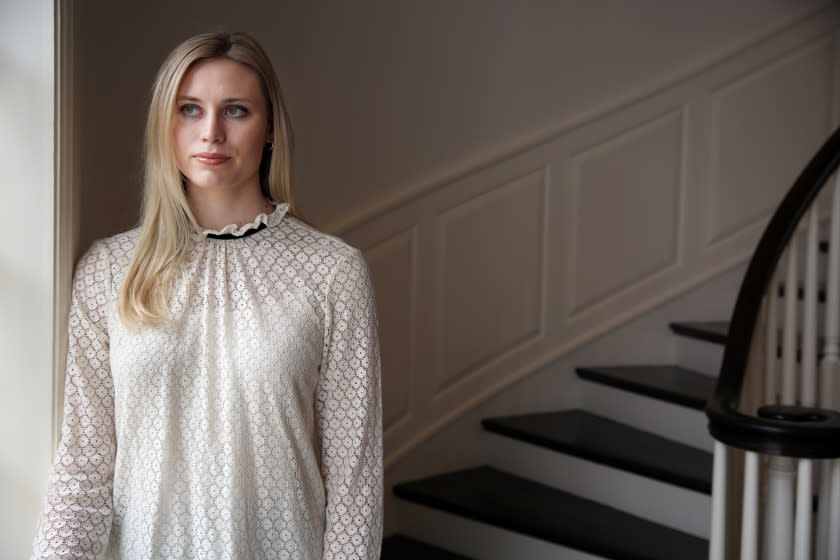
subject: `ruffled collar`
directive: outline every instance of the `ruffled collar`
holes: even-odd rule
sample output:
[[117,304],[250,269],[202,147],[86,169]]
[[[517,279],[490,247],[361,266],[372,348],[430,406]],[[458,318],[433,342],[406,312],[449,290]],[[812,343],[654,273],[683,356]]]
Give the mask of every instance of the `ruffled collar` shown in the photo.
[[269,213],[261,213],[256,216],[253,221],[239,226],[235,224],[230,224],[218,230],[208,229],[200,229],[199,231],[203,236],[216,239],[232,239],[244,237],[251,235],[266,228],[275,226],[282,220],[286,213],[288,208],[288,203],[282,203],[270,202],[274,207],[273,211]]

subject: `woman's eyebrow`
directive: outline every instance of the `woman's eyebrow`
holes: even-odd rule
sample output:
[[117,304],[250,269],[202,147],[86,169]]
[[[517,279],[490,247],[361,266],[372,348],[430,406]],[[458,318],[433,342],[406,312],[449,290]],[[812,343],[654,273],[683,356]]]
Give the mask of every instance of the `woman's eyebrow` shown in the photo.
[[[229,97],[222,100],[223,103],[253,103],[249,98],[239,97]],[[178,101],[184,101],[199,102],[202,100],[200,98],[191,96],[182,96],[184,95],[176,97]]]

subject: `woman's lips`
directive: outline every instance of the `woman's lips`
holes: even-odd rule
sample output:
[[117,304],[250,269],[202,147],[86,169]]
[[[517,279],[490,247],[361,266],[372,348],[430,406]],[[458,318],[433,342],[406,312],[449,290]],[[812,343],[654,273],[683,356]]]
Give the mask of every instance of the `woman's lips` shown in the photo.
[[225,162],[230,159],[229,157],[221,154],[211,153],[200,153],[193,156],[198,162],[208,165],[219,165]]

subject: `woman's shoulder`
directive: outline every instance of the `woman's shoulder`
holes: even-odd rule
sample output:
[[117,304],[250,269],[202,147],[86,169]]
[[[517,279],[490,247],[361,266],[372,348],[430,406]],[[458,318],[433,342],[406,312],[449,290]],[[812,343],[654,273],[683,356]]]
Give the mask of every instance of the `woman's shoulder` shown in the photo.
[[127,266],[136,245],[140,232],[140,227],[135,227],[129,230],[95,240],[82,258],[98,258],[107,257],[111,263],[122,267]]
[[361,257],[361,251],[338,236],[326,233],[307,223],[293,216],[287,215],[284,219],[280,229],[284,241],[297,251],[303,251],[316,254],[322,258],[329,257],[336,261],[355,260]]
[[372,282],[368,265],[362,251],[339,237],[321,231],[297,218],[288,216],[279,230],[279,238],[283,252],[287,253],[289,259],[293,259],[302,271],[310,271],[304,275],[314,280],[325,302],[330,293],[334,294],[350,290],[362,294],[372,292]]
[[74,272],[74,285],[80,282],[87,285],[102,284],[103,289],[108,283],[108,278],[112,281],[123,273],[128,265],[139,235],[139,227],[127,231],[94,240],[82,254],[77,261]]

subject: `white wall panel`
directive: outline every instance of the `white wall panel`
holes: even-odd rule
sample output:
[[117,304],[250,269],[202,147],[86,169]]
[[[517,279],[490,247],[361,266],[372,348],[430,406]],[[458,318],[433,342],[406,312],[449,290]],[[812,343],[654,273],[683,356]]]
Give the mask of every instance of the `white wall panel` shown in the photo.
[[416,228],[411,228],[365,250],[365,256],[369,264],[376,293],[380,335],[382,368],[383,426],[386,431],[408,415],[414,376],[414,350],[416,319]]
[[538,171],[493,189],[441,214],[439,221],[440,233],[439,265],[440,307],[438,342],[440,353],[439,386],[445,386],[463,377],[483,364],[540,335],[544,304],[542,300],[545,179],[544,171]]
[[715,110],[713,125],[716,131],[713,141],[713,179],[711,193],[714,198],[708,236],[709,242],[716,242],[763,218],[779,201],[829,131],[832,100],[833,48],[831,39],[825,37],[742,77],[727,85],[713,95]]
[[55,237],[56,233],[54,143],[55,63],[55,3],[49,0],[0,2],[0,165],[4,173],[0,184],[0,221],[8,235],[0,250],[0,387],[0,495],[4,496],[0,510],[0,558],[28,558],[35,534],[35,520],[42,507],[54,442],[54,393],[56,386],[54,357],[55,287]]
[[682,121],[680,112],[674,112],[646,123],[585,151],[573,157],[573,251],[569,269],[572,309],[577,312],[673,264],[677,260],[678,240],[678,212],[681,189],[682,163]]

